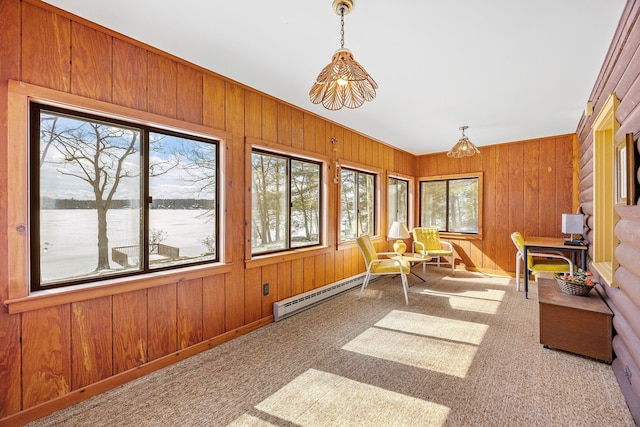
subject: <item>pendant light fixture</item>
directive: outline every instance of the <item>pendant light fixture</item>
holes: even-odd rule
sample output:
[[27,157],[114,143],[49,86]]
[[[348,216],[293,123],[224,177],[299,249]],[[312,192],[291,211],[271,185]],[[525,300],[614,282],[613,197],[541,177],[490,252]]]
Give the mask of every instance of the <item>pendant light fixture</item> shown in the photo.
[[480,153],[479,149],[471,142],[465,134],[464,131],[470,127],[465,125],[459,128],[462,132],[462,136],[455,145],[451,148],[447,154],[448,157],[457,158],[461,158],[467,156],[472,156],[475,154]]
[[321,103],[326,108],[330,110],[340,110],[343,106],[352,109],[360,107],[364,102],[373,100],[376,95],[377,84],[354,58],[350,50],[344,47],[344,16],[353,9],[353,0],[334,0],[333,9],[341,18],[341,47],[334,53],[331,63],[321,71],[309,93],[311,102],[315,104]]

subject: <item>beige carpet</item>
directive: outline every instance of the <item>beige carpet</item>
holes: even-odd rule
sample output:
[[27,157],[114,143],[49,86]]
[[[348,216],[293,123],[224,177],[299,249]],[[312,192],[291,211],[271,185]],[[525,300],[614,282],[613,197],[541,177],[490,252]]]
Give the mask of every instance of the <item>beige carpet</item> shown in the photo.
[[447,426],[634,426],[633,421],[609,365],[560,351],[545,349],[539,344],[537,286],[532,283],[528,300],[515,289],[514,279],[464,272],[448,277],[446,268],[428,267],[425,284],[410,276],[410,306],[405,306],[399,279],[385,277],[371,284],[358,302],[356,288],[323,304],[266,327],[39,420],[33,426]]

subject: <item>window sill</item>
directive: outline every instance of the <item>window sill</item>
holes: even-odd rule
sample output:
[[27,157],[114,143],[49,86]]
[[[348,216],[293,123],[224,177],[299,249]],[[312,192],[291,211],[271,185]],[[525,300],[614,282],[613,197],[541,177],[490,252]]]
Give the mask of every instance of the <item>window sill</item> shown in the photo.
[[104,281],[97,283],[64,287],[34,292],[25,297],[5,300],[4,304],[8,309],[9,314],[14,314],[76,302],[134,291],[203,277],[231,272],[232,264],[218,264],[190,267],[180,269],[157,272],[143,275]]
[[317,255],[325,253],[329,251],[328,246],[321,245],[308,248],[303,248],[286,251],[254,256],[249,260],[245,260],[245,268],[254,268],[273,264],[279,262],[287,261],[307,257],[311,255]]

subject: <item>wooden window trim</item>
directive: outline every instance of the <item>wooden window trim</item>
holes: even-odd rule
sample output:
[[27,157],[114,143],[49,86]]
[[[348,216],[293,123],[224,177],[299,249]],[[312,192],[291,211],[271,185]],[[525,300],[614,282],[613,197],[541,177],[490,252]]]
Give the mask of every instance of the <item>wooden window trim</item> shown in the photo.
[[[195,271],[202,277],[203,271],[228,272],[226,263],[232,262],[223,233],[219,237],[219,263],[199,267],[191,266],[168,271],[157,272],[86,284],[34,292],[30,291],[30,276],[29,183],[29,106],[31,101],[115,119],[145,124],[162,130],[183,132],[219,141],[219,190],[219,206],[221,212],[225,212],[227,179],[225,172],[230,160],[224,155],[226,146],[231,143],[231,134],[225,131],[108,103],[9,79],[8,86],[8,140],[7,153],[10,160],[6,173],[13,190],[8,193],[7,226],[8,250],[8,298],[4,302],[11,312],[16,312],[51,306],[66,302],[70,302],[130,291],[132,286],[144,287],[159,286],[173,280],[179,280]],[[219,217],[219,230],[225,230],[225,214]]]

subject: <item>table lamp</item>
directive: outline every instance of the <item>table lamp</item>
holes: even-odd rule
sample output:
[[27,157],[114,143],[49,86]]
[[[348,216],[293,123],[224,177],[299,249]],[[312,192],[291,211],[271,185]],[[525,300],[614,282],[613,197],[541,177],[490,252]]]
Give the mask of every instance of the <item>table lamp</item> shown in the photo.
[[578,245],[582,244],[581,239],[574,240],[574,235],[578,234],[582,236],[583,230],[584,214],[562,214],[562,233],[570,235],[570,240],[565,240],[565,245]]
[[406,226],[403,222],[394,221],[389,231],[388,236],[389,238],[398,239],[393,245],[394,251],[402,255],[406,252],[406,243],[401,239],[406,239],[411,237],[408,230]]

